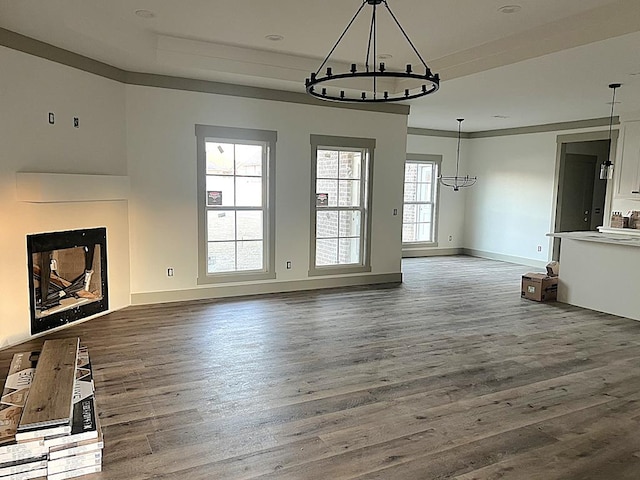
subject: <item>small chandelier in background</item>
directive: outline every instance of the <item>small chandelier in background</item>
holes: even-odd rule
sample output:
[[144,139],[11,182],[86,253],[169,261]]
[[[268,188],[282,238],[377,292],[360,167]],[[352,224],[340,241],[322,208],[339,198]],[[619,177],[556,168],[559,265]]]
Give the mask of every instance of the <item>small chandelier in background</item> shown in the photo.
[[477,180],[477,176],[470,177],[469,175],[461,176],[459,174],[460,149],[461,141],[461,123],[465,120],[462,118],[458,118],[458,137],[457,146],[456,169],[455,176],[448,176],[440,175],[438,178],[440,183],[445,186],[453,188],[453,191],[459,191],[460,188],[469,187],[475,184]]
[[614,116],[614,111],[616,91],[621,85],[620,83],[613,83],[608,86],[613,90],[612,97],[611,110],[609,122],[609,147],[607,155],[607,160],[601,165],[600,176],[600,180],[609,180],[613,178],[613,170],[614,166],[611,160],[611,151],[612,128]]
[[[439,89],[439,74],[433,74],[389,7],[386,0],[363,0],[362,4],[315,73],[311,73],[305,82],[306,92],[311,95],[320,99],[341,102],[354,102],[377,103],[407,100],[424,96],[433,93]],[[378,18],[377,7],[383,3],[389,14],[422,64],[423,73],[414,72],[411,64],[406,65],[406,69],[402,71],[388,69],[384,63],[377,64],[378,54]],[[349,72],[334,72],[332,67],[327,67],[325,73],[320,73],[367,3],[373,7],[366,53],[364,71],[358,71],[357,63],[352,63]],[[414,82],[418,80],[419,86],[412,89],[406,88],[398,92],[390,92],[386,90],[379,92],[378,82],[383,79],[388,80],[405,80],[410,79]],[[355,79],[368,81],[368,92],[364,91],[358,96],[351,95],[339,86],[340,80],[351,80]]]

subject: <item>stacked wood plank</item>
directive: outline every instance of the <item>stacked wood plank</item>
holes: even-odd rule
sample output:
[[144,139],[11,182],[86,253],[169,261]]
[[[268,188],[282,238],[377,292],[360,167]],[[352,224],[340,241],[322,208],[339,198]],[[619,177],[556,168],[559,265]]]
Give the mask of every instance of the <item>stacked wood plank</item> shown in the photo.
[[80,347],[78,338],[46,341],[35,367],[36,355],[26,352],[14,356],[3,394],[0,418],[7,417],[11,420],[0,436],[0,480],[19,480],[36,479],[61,480],[101,471],[103,440],[96,412],[93,377],[89,355],[86,347]]
[[22,352],[14,355],[10,367],[0,402],[0,479],[32,478],[46,476],[46,466],[48,449],[41,440],[35,440],[18,443],[15,436],[23,410],[33,379],[39,352]]

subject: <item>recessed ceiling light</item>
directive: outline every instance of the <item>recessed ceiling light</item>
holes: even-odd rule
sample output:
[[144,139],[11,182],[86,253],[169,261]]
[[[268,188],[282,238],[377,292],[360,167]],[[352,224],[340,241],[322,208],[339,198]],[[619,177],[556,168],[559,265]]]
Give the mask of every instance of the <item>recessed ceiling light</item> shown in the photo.
[[135,11],[135,15],[139,16],[139,17],[147,19],[153,18],[157,15],[155,13],[149,10],[144,9],[140,9]]
[[378,58],[381,60],[385,60],[390,59],[394,56],[392,54],[386,53],[382,53],[378,55]]
[[510,118],[510,116],[504,115],[493,115],[493,118],[502,119],[506,119]]
[[277,34],[271,34],[265,36],[266,39],[271,41],[276,42],[284,40],[284,36]]
[[640,76],[640,71],[636,72],[635,72],[628,74],[631,76]]
[[523,8],[519,5],[506,5],[499,8],[498,7],[498,12],[506,14],[513,14],[519,12]]

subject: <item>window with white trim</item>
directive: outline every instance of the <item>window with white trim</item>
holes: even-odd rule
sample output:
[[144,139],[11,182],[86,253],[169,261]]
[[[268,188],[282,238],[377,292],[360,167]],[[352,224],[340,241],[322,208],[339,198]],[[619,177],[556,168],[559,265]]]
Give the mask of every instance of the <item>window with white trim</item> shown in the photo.
[[199,252],[199,283],[276,278],[273,271],[274,259],[274,242],[273,187],[276,132],[226,127],[196,125],[198,160],[198,192],[200,245]]
[[335,137],[312,135],[312,181],[310,274],[332,274],[370,271],[370,216],[372,165],[375,140],[344,137]]
[[437,241],[437,225],[438,173],[441,160],[441,156],[431,155],[412,155],[407,157],[405,164],[404,193],[402,236],[403,245],[434,245]]

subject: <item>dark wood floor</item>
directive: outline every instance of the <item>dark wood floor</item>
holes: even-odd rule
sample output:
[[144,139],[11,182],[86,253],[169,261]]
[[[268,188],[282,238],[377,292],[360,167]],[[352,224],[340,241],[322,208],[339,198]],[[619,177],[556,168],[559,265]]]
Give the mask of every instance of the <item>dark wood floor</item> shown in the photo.
[[[615,480],[640,478],[640,322],[557,304],[541,304],[519,299],[520,277],[526,267],[466,257],[405,260],[405,284],[396,288],[362,288],[273,295],[254,298],[128,308],[51,336],[78,335],[90,349],[95,372],[98,406],[105,437],[104,472],[86,479],[266,479],[289,480],[326,479],[510,479]],[[0,377],[5,374],[10,355],[26,345],[0,352]],[[28,348],[42,343],[42,339],[28,343]]]

